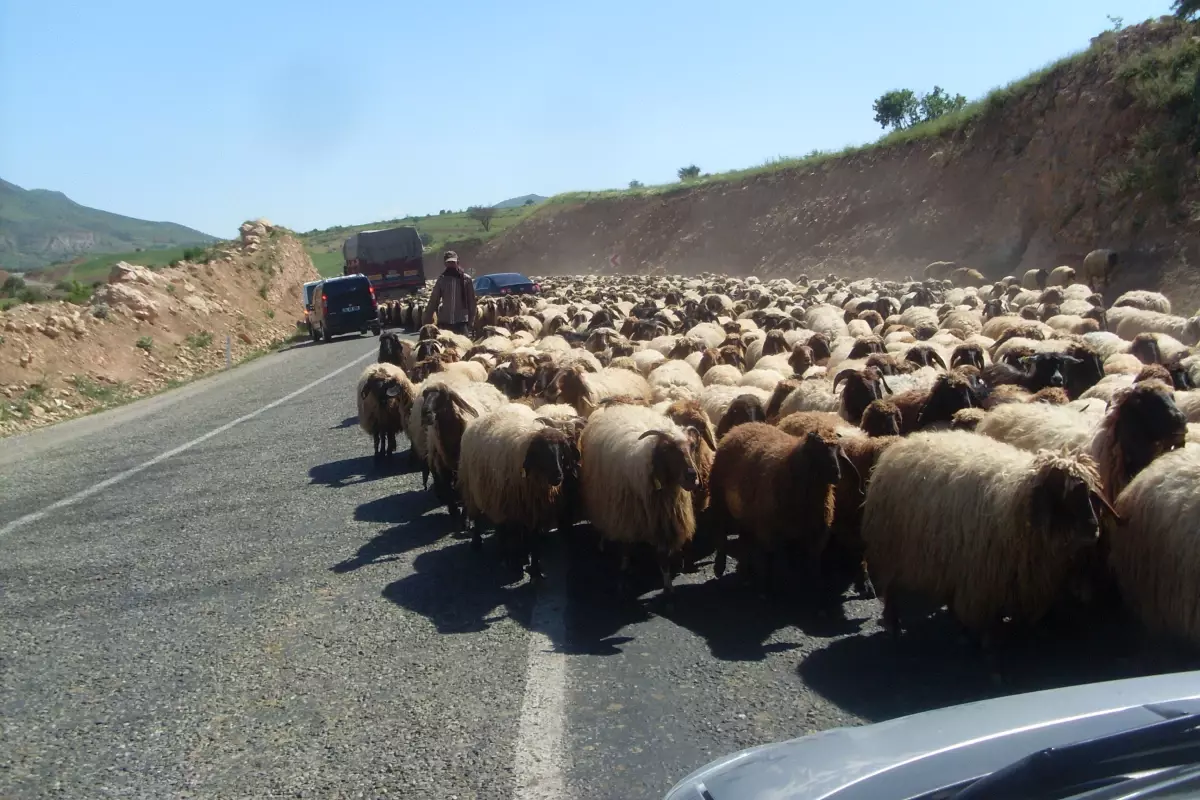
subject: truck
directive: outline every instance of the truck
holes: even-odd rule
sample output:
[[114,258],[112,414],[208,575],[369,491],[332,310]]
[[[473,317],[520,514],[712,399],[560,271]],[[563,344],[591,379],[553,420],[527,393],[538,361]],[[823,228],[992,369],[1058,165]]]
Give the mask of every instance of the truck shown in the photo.
[[342,275],[361,274],[366,275],[374,288],[377,301],[394,300],[415,293],[425,285],[425,276],[422,244],[418,231],[412,227],[396,227],[391,229],[362,231],[348,236],[343,245],[344,266]]

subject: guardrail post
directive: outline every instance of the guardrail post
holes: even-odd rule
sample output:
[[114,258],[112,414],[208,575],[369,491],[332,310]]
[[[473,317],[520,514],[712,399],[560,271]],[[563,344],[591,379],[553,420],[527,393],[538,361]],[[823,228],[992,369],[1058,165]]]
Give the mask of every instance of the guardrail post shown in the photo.
[[227,370],[231,367],[231,336],[227,333],[225,340],[225,366]]

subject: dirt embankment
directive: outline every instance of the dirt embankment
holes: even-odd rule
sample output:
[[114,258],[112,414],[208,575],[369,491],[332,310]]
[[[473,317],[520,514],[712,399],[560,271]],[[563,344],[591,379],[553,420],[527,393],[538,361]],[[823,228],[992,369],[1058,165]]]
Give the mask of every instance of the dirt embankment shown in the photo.
[[729,272],[767,276],[830,272],[900,278],[935,260],[955,260],[978,268],[993,279],[1028,268],[1078,263],[1093,247],[1116,247],[1128,265],[1114,292],[1131,286],[1164,287],[1189,311],[1200,304],[1200,176],[1199,81],[1189,104],[1200,62],[1200,27],[1166,19],[1098,37],[1087,53],[995,96],[972,120],[916,141],[870,148],[812,166],[781,169],[733,181],[707,183],[659,194],[628,195],[549,206],[485,245],[472,264],[477,272],[519,270],[533,274],[610,271],[609,256],[619,255],[622,271]]
[[303,313],[301,286],[318,276],[301,243],[284,230],[261,220],[242,225],[239,240],[216,245],[205,263],[189,263],[154,271],[138,265],[117,264],[107,283],[97,288],[89,307],[59,302],[20,306],[0,314],[0,435],[43,425],[157,391],[171,384],[224,367],[225,339],[228,334],[234,363],[292,336]]

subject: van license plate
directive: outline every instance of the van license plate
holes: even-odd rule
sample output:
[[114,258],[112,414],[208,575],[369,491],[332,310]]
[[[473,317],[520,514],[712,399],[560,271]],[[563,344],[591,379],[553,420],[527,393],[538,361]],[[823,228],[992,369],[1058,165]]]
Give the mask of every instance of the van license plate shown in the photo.
[[342,309],[343,313],[347,313],[356,312],[360,310],[360,306],[348,306]]

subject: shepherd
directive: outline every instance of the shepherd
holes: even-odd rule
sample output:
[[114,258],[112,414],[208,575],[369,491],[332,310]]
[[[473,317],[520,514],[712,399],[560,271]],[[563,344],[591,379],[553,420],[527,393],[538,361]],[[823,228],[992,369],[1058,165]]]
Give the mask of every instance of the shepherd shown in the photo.
[[457,254],[453,251],[445,251],[443,258],[445,270],[436,280],[425,313],[424,324],[433,323],[436,311],[436,322],[439,328],[446,329],[467,336],[476,316],[476,296],[472,280],[460,267]]

